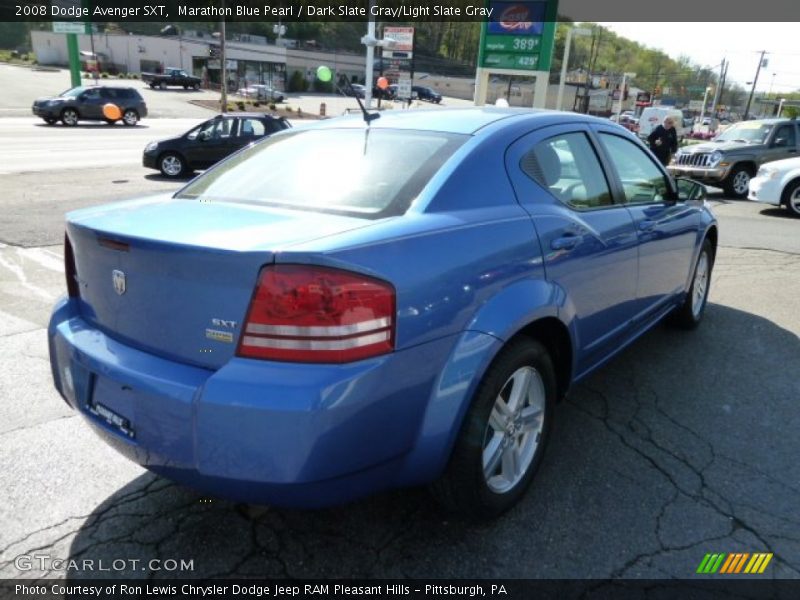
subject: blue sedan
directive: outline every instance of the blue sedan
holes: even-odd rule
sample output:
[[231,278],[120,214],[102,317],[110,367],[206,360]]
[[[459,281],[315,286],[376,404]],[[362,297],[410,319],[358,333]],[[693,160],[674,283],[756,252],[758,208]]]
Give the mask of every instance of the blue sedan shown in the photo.
[[698,326],[705,309],[718,238],[718,225],[704,202],[705,188],[688,180],[673,180],[634,135],[609,121],[569,113],[491,108],[393,112],[369,124],[351,116],[279,133],[228,158],[174,194],[76,211],[67,215],[65,254],[68,295],[56,305],[48,330],[53,377],[61,395],[110,446],[151,471],[210,494],[250,502],[309,508],[339,503],[389,488],[427,484],[449,508],[477,518],[494,517],[517,503],[534,477],[551,431],[555,403],[581,380],[666,317],[684,329]]

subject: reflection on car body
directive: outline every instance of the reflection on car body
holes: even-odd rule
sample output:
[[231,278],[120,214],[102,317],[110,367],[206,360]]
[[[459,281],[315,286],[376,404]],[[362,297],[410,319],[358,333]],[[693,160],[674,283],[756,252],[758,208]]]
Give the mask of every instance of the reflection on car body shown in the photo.
[[[431,483],[435,495],[451,509],[477,517],[493,517],[517,503],[533,479],[551,431],[555,404],[571,387],[666,317],[687,329],[699,325],[705,309],[718,236],[716,221],[691,181],[678,186],[640,141],[618,125],[584,115],[511,109],[391,111],[369,125],[353,116],[280,132],[241,151],[189,183],[177,193],[69,213],[64,251],[69,295],[55,307],[48,330],[54,384],[63,397],[115,449],[154,472],[210,493],[250,502],[309,507],[340,503],[388,488]],[[125,276],[124,293],[113,280]]]

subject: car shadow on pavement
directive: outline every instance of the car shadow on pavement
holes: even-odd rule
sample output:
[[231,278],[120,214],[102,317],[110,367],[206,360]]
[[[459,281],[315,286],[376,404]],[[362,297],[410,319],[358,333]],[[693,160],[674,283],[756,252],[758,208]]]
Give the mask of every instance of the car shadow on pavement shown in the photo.
[[[660,325],[595,374],[576,386],[556,410],[554,435],[533,486],[517,507],[492,523],[473,523],[445,514],[422,488],[389,492],[341,507],[310,512],[252,506],[207,498],[148,473],[137,478],[98,505],[72,540],[68,558],[110,565],[120,560],[141,562],[113,573],[113,577],[414,578],[456,578],[691,577],[706,551],[774,551],[773,576],[800,576],[796,551],[797,526],[796,499],[800,491],[798,388],[796,375],[800,370],[800,338],[761,316],[710,303],[703,326],[689,333]],[[69,572],[69,579],[98,577],[98,572]],[[192,561],[192,569],[180,570],[180,561]]]
[[189,175],[178,176],[176,177],[169,177],[165,176],[160,173],[150,173],[144,176],[144,178],[151,181],[160,182],[183,183],[189,182],[199,174],[195,172]]
[[790,211],[784,208],[780,207],[770,207],[759,211],[761,215],[772,217],[784,218],[790,220],[797,219]]
[[53,125],[49,125],[43,122],[41,123],[34,123],[34,127],[39,127],[47,129],[57,128],[62,129],[105,129],[111,131],[118,129],[134,130],[143,129],[148,129],[150,126],[139,123],[132,126],[126,126],[121,123],[122,122],[111,125],[104,122],[89,123],[81,122],[74,126],[65,126],[60,121]]

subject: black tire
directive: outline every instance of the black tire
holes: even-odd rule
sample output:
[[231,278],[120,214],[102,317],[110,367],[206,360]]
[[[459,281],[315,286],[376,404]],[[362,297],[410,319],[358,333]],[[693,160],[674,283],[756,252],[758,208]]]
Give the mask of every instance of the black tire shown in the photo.
[[742,164],[734,167],[726,179],[722,182],[722,186],[727,196],[738,199],[744,198],[748,195],[749,182],[753,175],[750,169]]
[[165,177],[176,178],[183,176],[187,171],[187,167],[185,159],[179,154],[175,152],[167,152],[159,156],[157,163],[160,171]]
[[125,109],[122,116],[122,121],[125,126],[135,126],[139,120],[139,116],[137,111],[133,109]]
[[167,89],[167,85],[166,84],[163,80],[162,82],[160,82],[158,86],[161,91],[162,89],[162,91]]
[[65,108],[61,113],[61,120],[64,125],[67,126],[73,127],[77,125],[79,120],[79,113],[73,108]]
[[[705,238],[692,273],[692,282],[684,302],[671,313],[668,322],[673,325],[685,329],[694,329],[700,324],[706,308],[714,262],[714,250],[710,241]],[[701,281],[698,277],[698,269],[702,264],[706,259],[705,274]],[[697,286],[702,284],[703,288],[698,296],[697,292]]]
[[155,90],[156,88],[156,84],[154,83],[150,83],[149,86],[152,90]]
[[782,197],[782,202],[793,216],[800,218],[800,180],[796,180],[789,183],[784,190]]
[[[529,486],[542,459],[552,425],[552,415],[557,392],[555,372],[551,358],[543,345],[532,338],[518,337],[507,344],[495,359],[478,386],[466,416],[448,464],[442,477],[431,485],[431,492],[447,509],[473,519],[490,519],[498,516],[516,504]],[[512,375],[519,377],[520,373],[528,373],[532,387],[526,386],[527,393],[510,420],[500,411],[495,412],[495,406],[511,395],[511,390],[521,379],[512,380]],[[519,472],[511,482],[504,477],[508,451],[516,456]],[[526,433],[521,423],[527,408],[528,418],[538,415],[532,430]],[[491,446],[495,447],[496,460],[489,460],[495,467],[484,466],[484,454]],[[528,405],[536,395],[536,406]],[[521,450],[523,455],[516,454],[515,450]],[[543,412],[536,412],[540,404]],[[527,447],[532,440],[533,448]]]
[[44,122],[48,125],[55,125],[58,121],[58,119],[54,118],[43,118]]

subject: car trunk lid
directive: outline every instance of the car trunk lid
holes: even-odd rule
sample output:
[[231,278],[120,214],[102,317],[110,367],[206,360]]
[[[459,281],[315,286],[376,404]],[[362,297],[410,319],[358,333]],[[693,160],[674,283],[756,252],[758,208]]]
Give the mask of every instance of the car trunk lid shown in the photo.
[[74,257],[81,315],[88,323],[114,338],[135,348],[173,360],[211,368],[221,367],[234,354],[242,324],[262,266],[273,262],[275,254],[283,247],[360,227],[368,223],[363,219],[228,203],[205,203],[195,200],[174,200],[168,197],[158,197],[73,212],[68,215],[67,233]]

